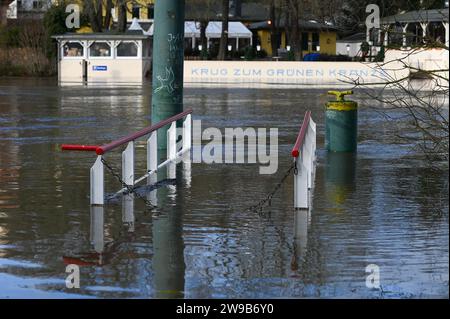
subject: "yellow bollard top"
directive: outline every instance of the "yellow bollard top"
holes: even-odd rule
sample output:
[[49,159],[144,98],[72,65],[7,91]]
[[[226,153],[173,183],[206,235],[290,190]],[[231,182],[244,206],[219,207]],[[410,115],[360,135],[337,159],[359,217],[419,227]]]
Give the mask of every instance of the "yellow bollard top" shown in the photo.
[[333,90],[328,92],[329,95],[333,95],[337,96],[335,101],[331,101],[327,103],[327,109],[330,110],[345,111],[349,111],[356,110],[357,108],[357,103],[353,101],[349,101],[344,99],[345,95],[352,95],[353,91],[352,90],[342,91],[335,91]]
[[353,91],[352,90],[349,90],[345,91],[328,91],[328,94],[331,95],[335,95],[336,97],[336,101],[345,101],[344,98],[345,95],[352,95],[353,93]]

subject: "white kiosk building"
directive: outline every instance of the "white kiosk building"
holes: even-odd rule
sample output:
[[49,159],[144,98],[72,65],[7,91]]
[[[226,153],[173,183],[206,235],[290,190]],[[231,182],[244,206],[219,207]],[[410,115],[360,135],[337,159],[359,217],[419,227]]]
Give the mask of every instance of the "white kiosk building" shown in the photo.
[[101,83],[108,84],[142,84],[146,77],[150,77],[151,61],[151,45],[150,36],[138,31],[136,32],[128,32],[123,34],[91,33],[69,34],[54,36],[58,43],[58,79],[61,84]]

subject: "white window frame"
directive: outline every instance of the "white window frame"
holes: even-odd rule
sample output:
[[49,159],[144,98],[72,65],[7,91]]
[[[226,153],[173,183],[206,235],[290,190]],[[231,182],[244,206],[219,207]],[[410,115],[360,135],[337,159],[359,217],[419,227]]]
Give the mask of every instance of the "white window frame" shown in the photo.
[[[110,60],[114,59],[114,45],[111,41],[103,40],[96,40],[94,41],[90,41],[88,47],[87,54],[87,58],[90,60]],[[91,46],[96,43],[105,43],[109,45],[110,49],[110,56],[91,56],[90,52],[91,50]]]
[[[85,43],[81,41],[77,40],[66,40],[61,42],[60,53],[61,51],[61,59],[66,60],[81,60],[86,58],[87,53],[87,49]],[[64,46],[68,43],[76,43],[81,44],[81,45],[83,48],[83,55],[81,56],[65,56],[64,53]]]
[[[119,60],[138,60],[142,59],[142,41],[128,40],[124,40],[122,41],[118,41],[115,43],[114,54],[115,58]],[[124,56],[120,57],[117,54],[117,50],[118,46],[122,43],[134,43],[137,47],[137,56],[123,57]]]

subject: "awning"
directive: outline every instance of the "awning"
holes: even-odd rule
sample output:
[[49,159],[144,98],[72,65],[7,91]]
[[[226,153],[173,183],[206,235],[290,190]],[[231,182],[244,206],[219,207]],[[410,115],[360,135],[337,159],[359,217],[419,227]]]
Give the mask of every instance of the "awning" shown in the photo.
[[[252,38],[252,33],[245,25],[240,22],[230,21],[228,31],[228,38]],[[198,22],[190,21],[185,21],[185,38],[200,38],[200,28]],[[213,21],[208,24],[206,31],[206,38],[220,38],[221,36],[222,22],[218,21]],[[154,25],[152,25],[146,34],[153,35]]]
[[406,12],[391,16],[385,17],[381,19],[381,23],[384,24],[407,23],[435,22],[449,22],[449,12],[448,8],[444,9],[440,9],[422,10],[412,11]]
[[[228,29],[228,38],[252,38],[252,33],[245,25],[240,22],[230,21]],[[209,23],[206,30],[206,36],[209,38],[220,38],[222,30],[222,22],[215,21]]]

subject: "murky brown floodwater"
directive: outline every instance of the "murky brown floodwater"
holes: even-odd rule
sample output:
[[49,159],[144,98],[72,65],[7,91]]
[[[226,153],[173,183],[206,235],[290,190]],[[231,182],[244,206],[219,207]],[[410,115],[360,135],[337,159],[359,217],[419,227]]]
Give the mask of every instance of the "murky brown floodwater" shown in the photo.
[[[178,166],[176,184],[165,186],[157,190],[158,211],[148,212],[140,199],[131,199],[109,204],[102,209],[91,210],[89,206],[89,169],[95,158],[91,153],[60,152],[59,145],[63,143],[101,144],[148,125],[150,107],[149,88],[60,88],[51,80],[0,79],[0,297],[182,297],[191,298],[224,297],[355,297],[359,298],[448,297],[448,174],[434,173],[409,145],[394,137],[394,128],[378,113],[367,108],[374,103],[359,96],[359,149],[356,158],[328,154],[323,150],[325,89],[185,89],[185,106],[194,108],[194,119],[202,119],[204,127],[279,127],[280,161],[278,173],[273,176],[259,176],[257,165],[220,165],[192,164],[190,171]],[[273,200],[270,218],[243,211],[248,206],[255,203],[274,187],[291,163],[290,152],[306,108],[310,108],[318,127],[318,160],[313,207],[309,215],[293,211],[293,181],[290,177]],[[65,287],[66,263],[81,263],[81,288],[69,290]],[[365,287],[366,267],[369,263],[380,266],[382,291]],[[142,173],[145,163],[143,144],[139,144],[137,156],[141,158],[138,167]],[[107,190],[111,192],[119,188],[118,183],[107,174]],[[118,167],[119,152],[106,157]]]

